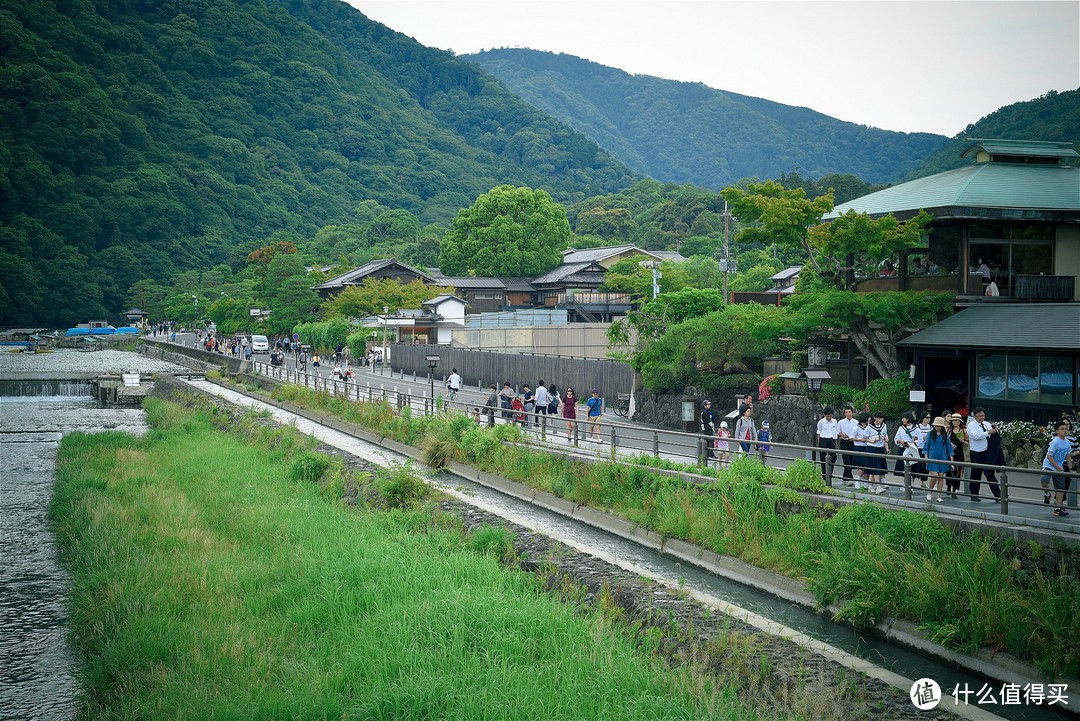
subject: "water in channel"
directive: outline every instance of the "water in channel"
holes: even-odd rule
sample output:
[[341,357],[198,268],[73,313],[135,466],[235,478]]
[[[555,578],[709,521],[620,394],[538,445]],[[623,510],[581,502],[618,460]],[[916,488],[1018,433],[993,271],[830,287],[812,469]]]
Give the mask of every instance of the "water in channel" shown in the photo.
[[[600,558],[671,585],[681,587],[753,612],[913,681],[927,677],[936,680],[942,689],[951,690],[957,685],[977,691],[987,683],[1000,698],[1001,682],[987,679],[863,633],[847,624],[835,623],[810,610],[677,561],[664,555],[529,503],[506,495],[449,472],[440,472],[428,478],[442,489],[463,498],[472,504]],[[205,381],[196,381],[192,384],[238,405],[271,412],[276,421],[294,425],[302,432],[310,434],[327,444],[382,466],[406,462],[407,458],[394,452]],[[1068,718],[1054,707],[1042,705],[995,705],[982,708],[1000,717],[1021,721],[1037,721]]]
[[0,717],[9,720],[66,720],[75,715],[77,687],[75,654],[68,644],[70,578],[59,562],[54,538],[47,524],[47,512],[54,486],[56,450],[63,435],[73,431],[91,432],[112,429],[138,434],[146,432],[143,410],[101,407],[91,396],[0,396],[0,556],[3,560],[0,570]]

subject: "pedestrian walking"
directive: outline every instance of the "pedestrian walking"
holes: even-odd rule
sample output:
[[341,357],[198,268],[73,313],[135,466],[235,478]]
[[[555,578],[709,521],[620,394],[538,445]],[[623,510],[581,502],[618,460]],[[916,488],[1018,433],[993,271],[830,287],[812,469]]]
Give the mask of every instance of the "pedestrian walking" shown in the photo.
[[715,458],[715,453],[716,425],[717,417],[715,413],[712,409],[712,402],[708,399],[704,399],[701,404],[701,409],[699,413],[699,431],[703,439],[703,444],[706,452],[705,463],[707,466],[709,461]]
[[717,431],[717,438],[715,443],[717,451],[718,466],[722,468],[730,464],[731,457],[729,440],[731,437],[731,433],[728,422],[725,420],[720,422],[720,426]]
[[489,394],[485,404],[485,409],[488,419],[488,423],[487,424],[489,428],[495,426],[495,411],[499,404],[499,395],[495,385],[493,384],[489,386]]
[[1071,479],[1063,475],[1058,475],[1052,472],[1064,473],[1068,471],[1067,460],[1072,452],[1072,445],[1068,439],[1069,424],[1063,420],[1057,422],[1055,426],[1055,436],[1050,443],[1042,465],[1044,473],[1041,480],[1045,488],[1052,481],[1054,490],[1054,508],[1051,514],[1055,517],[1062,517],[1070,515],[1065,507],[1066,492],[1069,488]]
[[946,473],[951,469],[951,464],[944,462],[952,459],[953,450],[945,420],[941,417],[936,417],[931,425],[931,432],[925,437],[923,447],[927,460],[926,467],[929,477],[927,501],[941,502],[945,484]]
[[836,450],[839,433],[839,421],[833,417],[834,411],[831,406],[825,406],[823,410],[823,416],[817,423],[815,435],[815,445],[819,448],[818,455],[820,461],[823,481],[828,483],[837,458]]
[[535,417],[535,392],[527,382],[523,386],[522,400],[526,416],[526,425],[533,425]]
[[540,415],[547,416],[549,411],[549,404],[551,403],[552,397],[547,388],[543,380],[540,380],[534,394],[534,407],[537,414],[534,418],[534,422],[536,426],[540,426]]
[[757,434],[758,446],[758,451],[759,457],[763,465],[767,465],[767,458],[770,450],[771,434],[769,423],[767,420],[763,420]]
[[[951,414],[948,419],[950,429],[949,436],[953,449],[952,460],[956,463],[961,463],[965,461],[966,432],[961,414]],[[946,487],[950,498],[957,499],[965,474],[965,467],[953,464],[946,479]]]
[[573,388],[568,386],[562,398],[562,417],[566,420],[567,434],[568,439],[572,438],[576,427],[576,419],[577,415],[576,406],[578,400],[575,392]]
[[502,417],[508,421],[512,418],[513,414],[511,408],[512,401],[517,397],[517,394],[509,381],[504,382],[503,387],[499,393],[499,398],[502,409]]
[[838,445],[841,451],[841,455],[844,466],[842,477],[846,485],[850,486],[854,484],[855,461],[854,456],[854,433],[859,424],[852,407],[848,405],[843,410],[843,418],[838,421],[837,428]]
[[[996,426],[985,421],[985,409],[981,407],[976,407],[973,412],[966,427],[971,463],[976,464],[989,464],[998,460],[991,455],[991,439],[995,440],[998,453],[1000,453],[1000,439]],[[972,468],[968,488],[972,501],[980,502],[981,479],[985,476],[987,483],[991,490],[995,502],[999,502],[1000,492],[994,469],[977,466]]]
[[598,389],[593,389],[590,396],[586,401],[587,411],[587,419],[589,423],[589,437],[596,442],[601,442],[600,433],[600,423],[603,407],[603,402]]
[[734,437],[738,442],[743,456],[748,455],[756,437],[757,428],[752,416],[753,411],[752,406],[744,405],[736,425]]

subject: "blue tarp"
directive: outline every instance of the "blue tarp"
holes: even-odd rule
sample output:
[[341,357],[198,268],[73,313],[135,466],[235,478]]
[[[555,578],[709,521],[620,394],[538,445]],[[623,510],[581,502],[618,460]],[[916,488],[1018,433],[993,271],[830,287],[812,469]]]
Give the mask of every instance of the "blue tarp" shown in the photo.
[[90,334],[90,330],[85,328],[69,328],[66,332],[66,336],[84,336]]
[[95,328],[90,331],[90,335],[110,335],[114,333],[116,329],[105,327],[100,328]]

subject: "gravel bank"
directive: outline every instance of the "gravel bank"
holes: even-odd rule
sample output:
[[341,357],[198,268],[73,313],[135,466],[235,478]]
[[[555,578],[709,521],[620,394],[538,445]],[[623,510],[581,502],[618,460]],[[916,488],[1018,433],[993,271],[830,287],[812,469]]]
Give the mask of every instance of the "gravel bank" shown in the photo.
[[99,374],[127,372],[154,373],[166,373],[187,371],[185,367],[172,363],[146,357],[134,352],[107,349],[91,352],[60,349],[52,353],[26,353],[0,352],[0,377],[10,377],[14,374],[26,373],[41,374],[55,373],[63,375],[84,373],[89,374]]

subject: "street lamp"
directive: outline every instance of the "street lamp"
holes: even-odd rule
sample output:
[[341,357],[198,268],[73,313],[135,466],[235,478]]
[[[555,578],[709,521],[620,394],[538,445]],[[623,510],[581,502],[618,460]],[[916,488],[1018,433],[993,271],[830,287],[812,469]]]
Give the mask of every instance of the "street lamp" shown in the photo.
[[807,368],[802,371],[807,380],[808,386],[812,396],[812,401],[816,405],[818,392],[822,387],[824,381],[832,377],[825,368],[827,361],[827,343],[824,339],[812,338],[807,341]]
[[658,261],[641,261],[639,265],[651,270],[652,276],[652,290],[654,299],[658,296],[659,290],[659,279],[661,279],[663,275],[659,272],[660,262]]
[[434,410],[434,398],[435,400],[434,392],[433,377],[434,371],[440,358],[440,355],[426,355],[426,359],[427,363],[431,398],[433,412]]

